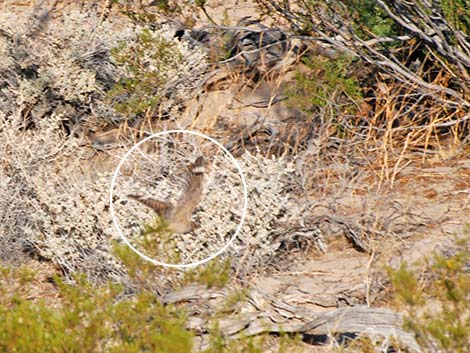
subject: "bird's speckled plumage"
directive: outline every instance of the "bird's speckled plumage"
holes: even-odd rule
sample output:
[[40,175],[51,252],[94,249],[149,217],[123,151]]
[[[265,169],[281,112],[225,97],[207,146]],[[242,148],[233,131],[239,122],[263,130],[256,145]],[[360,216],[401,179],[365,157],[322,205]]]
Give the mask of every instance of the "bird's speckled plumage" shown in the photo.
[[175,233],[180,233],[180,234],[189,232],[194,228],[191,220],[193,212],[201,200],[203,189],[203,181],[205,170],[205,161],[203,157],[199,156],[194,163],[189,166],[190,177],[186,187],[180,199],[179,199],[174,206],[171,202],[146,198],[136,195],[128,195],[128,197],[135,200],[152,209],[168,223],[168,229]]

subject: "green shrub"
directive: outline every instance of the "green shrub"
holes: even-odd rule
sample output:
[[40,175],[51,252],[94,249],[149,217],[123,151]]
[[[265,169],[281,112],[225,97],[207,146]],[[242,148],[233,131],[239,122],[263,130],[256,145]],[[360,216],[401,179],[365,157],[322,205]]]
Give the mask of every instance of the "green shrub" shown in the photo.
[[358,34],[364,39],[370,38],[370,34],[380,37],[387,37],[397,35],[398,33],[397,27],[395,23],[387,14],[381,6],[374,0],[354,0],[349,2],[348,6],[352,14],[354,26]]
[[440,3],[443,13],[447,21],[457,30],[462,31],[468,35],[470,35],[470,8],[468,0],[441,0]]
[[468,272],[470,263],[469,240],[460,240],[457,244],[459,250],[451,256],[434,255],[432,262],[429,266],[429,278],[427,283],[422,283],[414,273],[403,264],[399,270],[388,270],[398,304],[401,308],[405,307],[408,315],[405,321],[406,327],[415,332],[418,342],[423,347],[437,346],[437,351],[461,353],[470,352],[470,309],[470,277]]
[[170,264],[176,264],[181,263],[181,255],[177,250],[177,241],[173,238],[172,233],[168,228],[167,222],[161,218],[157,217],[152,224],[144,224],[143,231],[136,239],[134,246],[141,252],[149,257],[158,261]]
[[74,285],[66,284],[56,277],[59,293],[59,300],[57,306],[49,306],[43,301],[33,302],[18,295],[6,296],[4,284],[19,276],[18,271],[2,269],[3,280],[0,289],[1,294],[0,311],[0,352],[32,353],[53,352],[154,352],[177,353],[192,352],[192,334],[184,328],[185,317],[183,312],[169,306],[163,306],[152,293],[144,291],[129,299],[119,300],[123,290],[120,286],[109,284],[99,288],[82,277],[76,276]]
[[231,264],[230,260],[224,260],[220,258],[216,258],[196,268],[187,271],[181,284],[192,283],[199,283],[205,285],[209,288],[221,288],[228,284],[230,277]]
[[[356,79],[348,74],[354,59],[344,56],[334,59],[328,59],[316,56],[302,58],[307,68],[307,72],[297,72],[295,78],[295,83],[292,88],[287,88],[286,93],[288,97],[288,104],[299,108],[307,112],[317,111],[327,109],[331,117],[336,117],[340,114],[346,112],[352,112],[357,105],[357,100],[362,99],[361,87]],[[335,108],[331,110],[332,106],[340,105],[339,111]]]

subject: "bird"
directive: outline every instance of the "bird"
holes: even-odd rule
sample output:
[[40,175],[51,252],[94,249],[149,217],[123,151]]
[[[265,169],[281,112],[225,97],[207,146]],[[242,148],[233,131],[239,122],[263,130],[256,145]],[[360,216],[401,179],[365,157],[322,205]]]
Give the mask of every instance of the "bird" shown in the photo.
[[129,198],[137,201],[153,210],[161,218],[167,223],[168,230],[174,233],[182,234],[190,232],[194,229],[194,225],[192,221],[192,214],[202,198],[203,188],[203,182],[205,171],[205,161],[204,157],[200,156],[188,167],[190,176],[181,197],[175,204],[169,201],[163,201],[146,197],[130,194]]

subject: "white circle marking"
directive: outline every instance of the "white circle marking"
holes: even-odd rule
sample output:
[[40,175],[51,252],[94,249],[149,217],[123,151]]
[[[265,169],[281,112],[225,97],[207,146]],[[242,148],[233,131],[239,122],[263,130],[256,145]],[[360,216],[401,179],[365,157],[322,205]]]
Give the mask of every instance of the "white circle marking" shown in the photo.
[[[248,197],[246,181],[242,170],[238,162],[228,150],[216,140],[199,132],[187,130],[168,130],[153,134],[147,137],[133,146],[123,157],[117,167],[113,175],[110,188],[109,196],[110,210],[114,226],[124,243],[132,249],[137,254],[144,259],[156,265],[172,268],[183,268],[194,267],[205,263],[215,258],[228,248],[240,232],[246,215],[248,203]],[[142,253],[133,246],[123,234],[116,216],[113,203],[113,192],[118,175],[123,164],[133,151],[138,148],[144,143],[153,138],[172,133],[186,133],[198,136],[207,140],[215,144],[230,158],[237,168],[239,174],[242,181],[244,197],[244,203],[240,222],[234,234],[226,244],[216,252],[210,256],[197,262],[186,264],[169,264],[155,260]]]

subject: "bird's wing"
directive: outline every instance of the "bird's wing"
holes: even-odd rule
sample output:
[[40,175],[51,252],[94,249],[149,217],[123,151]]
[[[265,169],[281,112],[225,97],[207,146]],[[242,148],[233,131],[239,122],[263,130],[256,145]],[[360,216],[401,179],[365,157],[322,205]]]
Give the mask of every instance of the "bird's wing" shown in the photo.
[[205,171],[205,161],[203,157],[199,156],[195,161],[189,168],[190,174],[189,180],[181,197],[177,202],[174,208],[173,218],[178,218],[182,220],[190,220],[193,212],[196,207],[199,203],[201,199],[203,188],[203,184],[202,184]]
[[140,196],[136,195],[128,195],[128,197],[135,200],[152,209],[161,217],[169,218],[168,217],[169,213],[173,207],[173,205],[169,202],[157,200],[156,199],[144,198]]

